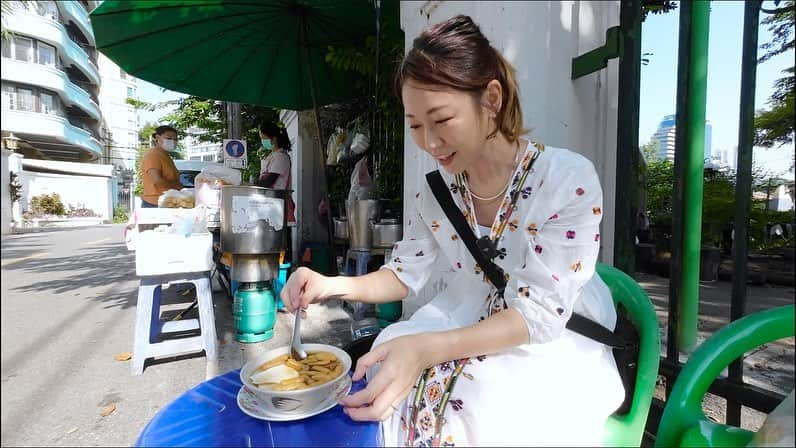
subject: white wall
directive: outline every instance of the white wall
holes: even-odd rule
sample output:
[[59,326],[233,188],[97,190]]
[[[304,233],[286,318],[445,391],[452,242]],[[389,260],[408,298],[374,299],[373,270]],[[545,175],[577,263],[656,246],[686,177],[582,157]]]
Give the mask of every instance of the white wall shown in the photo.
[[[610,61],[607,68],[574,81],[571,80],[571,59],[604,44],[606,29],[619,25],[619,0],[598,2],[548,1],[519,2],[477,1],[401,1],[401,25],[405,33],[406,49],[410,48],[415,37],[424,29],[458,14],[470,15],[495,48],[501,51],[517,70],[525,126],[532,129],[530,138],[550,146],[565,147],[585,155],[593,162],[601,178],[604,197],[601,260],[612,264],[613,258],[618,72],[617,59]],[[409,196],[421,186],[425,173],[437,168],[436,163],[415,146],[410,137],[405,142],[405,209],[412,203]],[[446,285],[444,275],[438,272],[416,300],[406,300],[404,314],[409,315]],[[404,135],[411,135],[407,126]]]
[[27,171],[23,169],[20,173],[20,179],[23,186],[23,197],[20,201],[22,210],[27,210],[31,199],[35,196],[46,194],[58,193],[65,206],[84,207],[92,210],[106,220],[112,220],[112,178],[108,177],[46,173]]
[[779,185],[776,189],[770,201],[770,208],[773,210],[782,212],[783,211],[789,211],[794,209],[794,204],[788,188],[786,185]]

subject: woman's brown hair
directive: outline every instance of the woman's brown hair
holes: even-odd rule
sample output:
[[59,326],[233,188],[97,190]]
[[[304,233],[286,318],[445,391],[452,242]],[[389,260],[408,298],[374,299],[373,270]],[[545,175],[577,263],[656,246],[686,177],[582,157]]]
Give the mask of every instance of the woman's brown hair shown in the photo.
[[487,138],[493,138],[499,130],[512,143],[528,131],[523,128],[522,113],[519,100],[519,89],[514,68],[489,42],[469,16],[457,15],[426,30],[413,40],[413,46],[403,59],[394,79],[394,91],[400,100],[404,83],[409,79],[425,84],[445,86],[479,95],[493,79],[500,81],[503,93],[502,109],[496,112],[496,128]]

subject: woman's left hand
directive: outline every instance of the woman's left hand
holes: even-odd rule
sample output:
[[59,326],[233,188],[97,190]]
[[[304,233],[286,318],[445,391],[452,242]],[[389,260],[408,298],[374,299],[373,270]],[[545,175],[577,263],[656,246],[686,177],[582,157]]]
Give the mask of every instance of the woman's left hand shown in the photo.
[[380,345],[361,357],[358,361],[352,378],[355,382],[364,376],[368,368],[379,362],[382,364],[377,373],[371,380],[366,388],[352,395],[347,396],[340,400],[345,412],[354,420],[361,421],[383,421],[390,417],[399,407],[415,385],[421,372],[431,364],[426,358],[427,350],[423,349],[429,345],[420,338],[427,339],[429,334],[418,334],[396,338]]

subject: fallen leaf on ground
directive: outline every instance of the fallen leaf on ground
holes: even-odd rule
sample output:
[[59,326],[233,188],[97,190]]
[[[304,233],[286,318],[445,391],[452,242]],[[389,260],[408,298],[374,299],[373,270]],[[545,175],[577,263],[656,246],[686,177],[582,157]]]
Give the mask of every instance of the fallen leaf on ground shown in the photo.
[[132,352],[124,352],[114,356],[115,361],[125,361],[130,360],[132,356]]
[[65,434],[71,434],[77,431],[78,429],[78,427],[74,426],[65,432],[67,433]]
[[101,414],[102,417],[105,417],[109,415],[115,411],[117,409],[116,408],[115,404],[112,403],[104,408]]

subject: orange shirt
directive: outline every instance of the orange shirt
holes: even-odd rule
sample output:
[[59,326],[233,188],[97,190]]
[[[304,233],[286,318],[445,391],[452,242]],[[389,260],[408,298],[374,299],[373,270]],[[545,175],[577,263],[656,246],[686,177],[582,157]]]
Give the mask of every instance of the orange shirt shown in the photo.
[[146,173],[150,169],[155,169],[159,170],[163,179],[168,181],[179,182],[179,173],[172,159],[165,150],[157,148],[151,148],[144,156],[142,162],[142,176],[144,193],[142,199],[147,202],[153,204],[158,204],[158,199],[168,188],[156,187],[154,180]]

